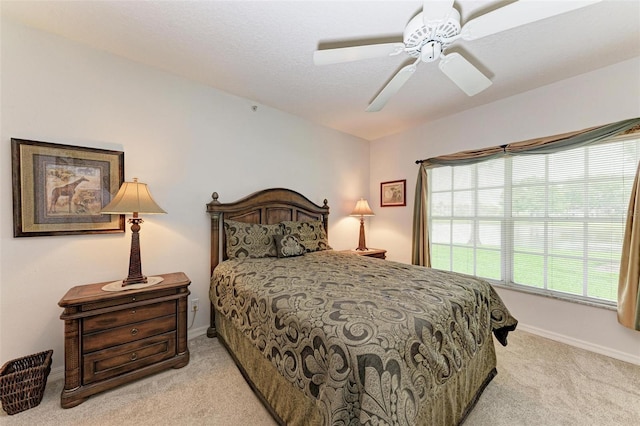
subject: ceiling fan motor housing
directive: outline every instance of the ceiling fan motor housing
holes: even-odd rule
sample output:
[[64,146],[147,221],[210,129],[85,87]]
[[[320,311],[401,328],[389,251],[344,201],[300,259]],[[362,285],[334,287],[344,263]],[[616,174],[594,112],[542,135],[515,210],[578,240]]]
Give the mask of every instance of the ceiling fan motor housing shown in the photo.
[[461,29],[460,22],[460,14],[455,8],[451,8],[451,11],[445,20],[424,23],[422,12],[416,15],[406,26],[403,36],[406,53],[415,58],[419,58],[424,62],[432,62],[440,58],[441,54],[451,43],[450,39],[458,35]]

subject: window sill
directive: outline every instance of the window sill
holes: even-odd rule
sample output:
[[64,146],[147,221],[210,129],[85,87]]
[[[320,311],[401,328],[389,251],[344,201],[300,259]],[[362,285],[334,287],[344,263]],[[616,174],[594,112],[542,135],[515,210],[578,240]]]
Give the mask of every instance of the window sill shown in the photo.
[[486,280],[496,287],[514,291],[536,295],[573,303],[581,304],[592,307],[615,311],[617,310],[617,306],[616,302],[606,301],[583,297],[584,296],[571,295],[553,291],[511,283],[508,284],[500,281]]

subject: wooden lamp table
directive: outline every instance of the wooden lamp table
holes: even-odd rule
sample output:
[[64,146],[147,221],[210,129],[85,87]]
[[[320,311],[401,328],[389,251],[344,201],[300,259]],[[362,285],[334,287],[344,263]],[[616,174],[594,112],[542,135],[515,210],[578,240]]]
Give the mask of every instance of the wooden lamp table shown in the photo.
[[61,407],[70,408],[80,404],[92,395],[169,368],[181,368],[189,363],[189,354],[187,343],[187,303],[189,278],[181,272],[158,275],[164,279],[161,283],[141,289],[118,291],[105,291],[101,288],[109,282],[77,286],[70,289],[58,304],[65,309],[60,318],[64,320],[65,336],[65,383],[61,396]]

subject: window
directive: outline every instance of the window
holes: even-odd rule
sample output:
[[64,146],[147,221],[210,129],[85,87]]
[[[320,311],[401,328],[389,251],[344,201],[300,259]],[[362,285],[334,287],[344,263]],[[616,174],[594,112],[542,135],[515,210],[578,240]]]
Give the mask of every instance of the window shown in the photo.
[[640,155],[640,140],[636,136],[550,154],[525,155],[494,159],[471,165],[434,168],[430,170],[430,196],[431,264],[435,268],[465,273],[497,281],[507,285],[519,285],[607,303],[616,300],[620,259],[628,202]]

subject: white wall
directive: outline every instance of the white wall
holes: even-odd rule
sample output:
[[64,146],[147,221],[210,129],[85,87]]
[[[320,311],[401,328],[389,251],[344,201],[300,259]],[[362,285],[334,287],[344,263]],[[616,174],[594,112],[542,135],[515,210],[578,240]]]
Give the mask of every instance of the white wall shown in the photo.
[[[371,144],[371,186],[372,206],[379,205],[379,183],[388,180],[407,179],[407,206],[400,208],[375,208],[376,216],[370,220],[368,237],[370,246],[388,249],[388,258],[409,263],[411,259],[411,240],[413,200],[418,169],[415,160],[466,150],[498,145],[571,131],[640,116],[640,57],[624,62],[436,121],[405,132],[378,140]],[[617,323],[615,312],[507,290],[499,289],[500,293],[514,315],[520,320],[521,328],[529,330],[640,364],[640,333],[624,328]]]
[[299,191],[320,205],[326,197],[330,206],[330,241],[337,250],[355,246],[359,222],[348,215],[359,197],[369,195],[369,143],[260,105],[256,113],[250,108],[254,103],[61,38],[4,21],[1,30],[1,61],[0,200],[0,362],[48,349],[54,349],[54,368],[63,365],[63,324],[57,303],[70,287],[88,283],[115,280],[127,276],[130,230],[124,234],[12,238],[12,216],[10,138],[18,138],[125,151],[125,179],[136,177],[148,184],[155,199],[169,214],[144,217],[141,234],[143,272],[147,275],[183,270],[192,279],[191,296],[200,298],[201,310],[192,329],[202,331],[208,323],[209,220],[204,207],[216,190],[223,202],[233,201],[256,190],[272,187],[286,187]]

